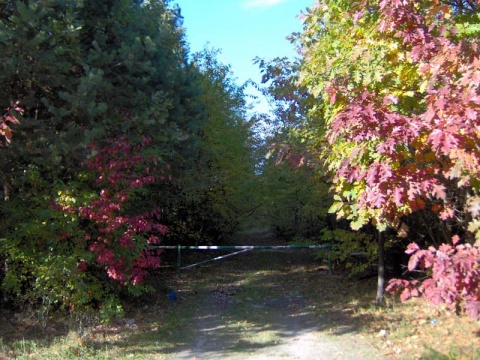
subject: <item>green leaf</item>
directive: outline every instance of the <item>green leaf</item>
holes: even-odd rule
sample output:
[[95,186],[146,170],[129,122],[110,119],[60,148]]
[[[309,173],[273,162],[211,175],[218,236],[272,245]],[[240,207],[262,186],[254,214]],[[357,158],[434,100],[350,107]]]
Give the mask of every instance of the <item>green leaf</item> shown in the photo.
[[342,202],[334,202],[330,207],[328,210],[328,213],[337,213],[344,205],[344,203]]
[[354,230],[359,230],[365,225],[368,223],[368,219],[364,218],[364,217],[359,216],[355,218],[355,220],[350,223],[350,227]]

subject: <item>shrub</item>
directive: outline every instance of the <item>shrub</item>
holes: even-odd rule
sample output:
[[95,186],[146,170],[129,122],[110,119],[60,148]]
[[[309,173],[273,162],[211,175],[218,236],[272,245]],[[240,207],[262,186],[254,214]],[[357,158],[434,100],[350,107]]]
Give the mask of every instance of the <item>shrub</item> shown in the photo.
[[433,303],[438,305],[444,303],[449,308],[458,312],[463,311],[472,318],[480,319],[480,240],[473,244],[459,244],[459,236],[454,236],[452,240],[453,245],[445,244],[440,245],[438,249],[431,247],[422,251],[415,242],[409,245],[406,252],[411,255],[408,265],[409,271],[422,270],[426,272],[428,278],[420,280],[391,279],[386,290],[392,292],[400,292],[402,302],[412,297],[423,296]]

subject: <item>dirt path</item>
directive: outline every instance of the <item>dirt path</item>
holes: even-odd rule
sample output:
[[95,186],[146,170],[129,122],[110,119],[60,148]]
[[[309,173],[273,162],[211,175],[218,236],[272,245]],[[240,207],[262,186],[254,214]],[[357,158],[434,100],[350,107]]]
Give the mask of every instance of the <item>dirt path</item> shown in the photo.
[[220,310],[212,313],[210,307],[204,307],[203,311],[207,310],[207,314],[203,313],[196,325],[196,340],[185,349],[169,358],[174,359],[291,359],[316,359],[320,360],[351,359],[383,359],[378,353],[355,334],[348,331],[344,333],[340,332],[334,335],[329,335],[319,330],[319,326],[307,311],[296,309],[287,313],[278,309],[273,315],[275,321],[268,326],[277,329],[275,340],[264,342],[259,336],[259,343],[252,340],[242,340],[243,337],[251,338],[248,334],[253,329],[243,328],[244,334],[228,334],[231,330]]
[[[351,316],[348,309],[342,309],[333,304],[320,300],[315,294],[321,293],[320,298],[334,300],[338,294],[326,294],[331,288],[315,288],[327,274],[323,269],[318,268],[318,264],[307,251],[255,251],[198,269],[190,270],[183,279],[184,288],[179,290],[181,298],[177,308],[184,306],[193,310],[193,340],[182,344],[166,359],[329,359],[383,359],[379,351],[358,334],[359,323]],[[333,284],[341,284],[342,277],[328,279]]]
[[[422,301],[406,305],[394,304],[387,309],[379,310],[373,307],[376,287],[375,279],[349,280],[334,268],[334,276],[328,276],[326,264],[308,250],[290,251],[265,250],[248,252],[226,260],[186,271],[179,277],[172,265],[176,263],[175,255],[168,258],[164,266],[149,279],[149,285],[157,291],[125,303],[125,316],[103,324],[87,313],[80,323],[64,317],[50,319],[46,329],[33,313],[4,310],[0,315],[0,359],[113,359],[117,360],[216,359],[320,359],[433,359],[439,358],[478,359],[479,322],[451,315]],[[237,241],[238,245],[274,245],[279,243],[267,235],[249,233]],[[184,266],[221,253],[190,253],[183,256]],[[179,299],[174,302],[166,295],[175,290]]]

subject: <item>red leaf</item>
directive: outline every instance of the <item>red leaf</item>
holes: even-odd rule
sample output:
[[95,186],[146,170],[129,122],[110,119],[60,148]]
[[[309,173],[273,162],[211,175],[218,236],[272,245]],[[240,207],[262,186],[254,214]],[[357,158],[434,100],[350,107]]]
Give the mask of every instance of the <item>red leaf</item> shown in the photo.
[[8,143],[10,143],[12,138],[12,133],[9,127],[7,127],[3,129],[2,134],[5,138]]
[[293,169],[298,168],[304,165],[305,161],[305,157],[301,154],[294,154],[290,156],[288,160],[291,168]]
[[407,288],[403,290],[400,296],[400,300],[403,302],[409,299],[412,295],[409,289]]
[[435,116],[436,114],[434,108],[431,106],[430,106],[427,111],[424,115],[425,120],[427,123],[431,121]]
[[4,116],[4,121],[7,122],[18,124],[19,122],[17,118],[11,115],[8,115]]
[[467,315],[475,319],[480,320],[480,301],[478,300],[468,300],[464,306],[465,311]]

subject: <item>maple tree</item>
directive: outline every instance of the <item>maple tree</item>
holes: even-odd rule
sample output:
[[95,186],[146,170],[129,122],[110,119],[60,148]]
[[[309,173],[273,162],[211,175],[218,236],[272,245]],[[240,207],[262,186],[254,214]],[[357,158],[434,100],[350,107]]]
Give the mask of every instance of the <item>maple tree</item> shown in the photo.
[[335,201],[330,210],[350,220],[353,228],[358,229],[371,221],[381,232],[388,227],[406,232],[405,218],[421,210],[427,210],[437,215],[446,226],[445,241],[450,242],[453,235],[461,236],[463,241],[474,241],[470,235],[477,230],[480,152],[478,148],[480,119],[478,115],[480,72],[480,56],[477,39],[479,21],[476,2],[462,8],[438,1],[327,1],[321,1],[306,15],[305,30],[300,40],[304,57],[299,80],[319,101],[310,111],[311,121],[305,128],[306,138],[311,139],[311,147],[332,174]]

